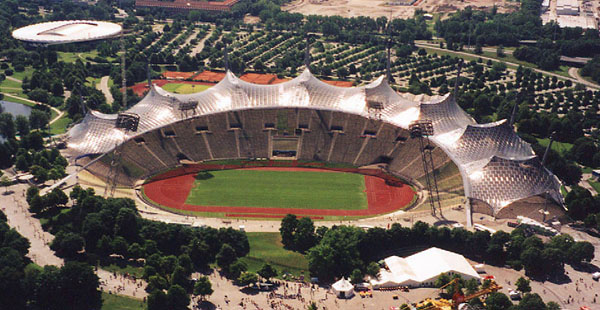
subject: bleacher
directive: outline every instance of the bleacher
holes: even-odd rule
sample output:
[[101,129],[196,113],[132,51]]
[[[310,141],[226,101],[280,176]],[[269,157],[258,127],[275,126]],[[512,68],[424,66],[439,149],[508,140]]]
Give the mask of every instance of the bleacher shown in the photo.
[[[120,169],[120,181],[132,184],[136,178],[141,179],[180,165],[184,159],[196,162],[217,159],[256,158],[269,158],[274,154],[269,154],[275,136],[284,137],[297,137],[299,152],[296,159],[303,160],[316,160],[350,164],[360,166],[376,163],[389,163],[388,167],[390,172],[408,180],[417,180],[424,175],[418,140],[411,139],[407,131],[374,119],[367,119],[360,116],[336,112],[297,108],[284,109],[254,109],[226,112],[183,120],[158,129],[146,132],[122,145],[122,164],[124,168]],[[442,190],[452,192],[457,190],[460,178],[444,180],[440,185]],[[440,148],[434,148],[435,167],[440,167],[448,162],[448,158]],[[91,168],[97,175],[104,176],[108,174],[109,163],[100,162]]]
[[201,161],[211,159],[210,154],[205,144],[205,142],[199,130],[203,127],[197,119],[192,119],[173,124],[173,127],[177,135],[176,138],[177,145],[180,147],[182,152],[192,161]]
[[237,148],[236,137],[234,131],[230,130],[226,113],[220,113],[212,116],[211,115],[209,127],[210,132],[206,133],[206,137],[207,139],[215,159],[237,158]]

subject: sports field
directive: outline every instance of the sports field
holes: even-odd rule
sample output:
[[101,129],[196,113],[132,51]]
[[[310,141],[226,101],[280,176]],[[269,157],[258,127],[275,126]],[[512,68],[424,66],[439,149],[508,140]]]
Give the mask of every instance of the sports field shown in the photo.
[[179,94],[189,94],[194,93],[201,92],[213,86],[208,85],[204,85],[177,83],[170,83],[163,85],[162,88],[167,91]]
[[215,162],[190,165],[165,172],[154,177],[143,185],[142,192],[147,201],[154,205],[171,211],[188,215],[233,218],[250,218],[281,219],[288,213],[310,217],[316,220],[328,219],[336,220],[342,217],[365,217],[392,212],[409,206],[415,199],[415,193],[411,187],[377,170],[367,169],[330,167],[326,168],[287,166],[274,166],[283,163],[276,161],[262,162],[263,166],[249,167],[239,163],[226,164]]
[[364,175],[352,173],[333,173],[325,171],[278,171],[247,169],[238,169],[234,170],[206,171],[198,174],[185,204],[208,206],[231,206],[312,209],[335,209],[358,210],[367,208],[367,197],[365,191]]

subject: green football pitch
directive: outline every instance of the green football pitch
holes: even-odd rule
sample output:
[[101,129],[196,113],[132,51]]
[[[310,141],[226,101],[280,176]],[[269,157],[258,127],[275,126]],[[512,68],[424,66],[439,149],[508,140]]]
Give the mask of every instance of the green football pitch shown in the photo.
[[257,170],[220,170],[199,172],[185,204],[207,206],[254,207],[289,208],[316,209],[338,209],[353,210],[364,209],[368,207],[363,175],[351,173],[340,173],[308,171],[279,171]]

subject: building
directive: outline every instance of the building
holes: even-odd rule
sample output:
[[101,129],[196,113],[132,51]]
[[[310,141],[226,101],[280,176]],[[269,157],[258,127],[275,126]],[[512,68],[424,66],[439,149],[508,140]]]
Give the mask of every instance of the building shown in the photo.
[[555,0],[557,1],[556,12],[557,15],[567,15],[578,16],[580,11],[579,7],[578,0]]
[[91,41],[115,37],[122,32],[122,27],[117,24],[109,22],[85,20],[72,20],[68,21],[58,21],[48,22],[31,25],[17,29],[12,32],[12,36],[16,39],[30,43],[47,45],[69,43]]
[[480,280],[480,277],[476,271],[463,256],[452,252],[433,247],[405,258],[394,256],[389,257],[384,260],[386,268],[381,270],[378,279],[371,280],[371,283],[374,288],[388,288],[404,286],[413,287],[432,287],[440,274],[459,275],[465,280],[474,279]]
[[240,0],[211,1],[182,0],[167,1],[153,0],[136,0],[136,8],[160,8],[167,9],[173,11],[186,11],[193,10],[216,11],[230,11],[232,6]]
[[[410,139],[409,125],[418,120],[430,120],[435,133],[429,138],[436,146],[433,150],[435,169],[455,164],[463,180],[464,193],[475,211],[503,218],[514,218],[521,214],[538,220],[540,209],[549,210],[548,218],[564,215],[559,180],[542,165],[528,143],[520,139],[506,120],[485,124],[478,124],[458,106],[451,94],[424,101],[401,96],[392,89],[383,77],[365,86],[345,88],[323,83],[306,70],[296,78],[274,85],[257,85],[243,81],[230,72],[214,87],[199,93],[184,95],[170,93],[155,85],[140,102],[126,111],[140,117],[138,131],[124,131],[116,127],[117,116],[92,111],[68,132],[67,153],[81,165],[100,155],[105,155],[86,168],[98,177],[106,179],[111,169],[110,159],[117,145],[123,163],[117,179],[118,184],[131,187],[150,176],[180,166],[184,163],[226,159],[275,158],[280,150],[297,160],[335,162],[359,166],[384,163],[388,172],[418,187],[418,179],[424,176],[418,139]],[[278,135],[275,124],[285,123],[287,135]],[[185,106],[191,107],[190,111],[183,113]]]

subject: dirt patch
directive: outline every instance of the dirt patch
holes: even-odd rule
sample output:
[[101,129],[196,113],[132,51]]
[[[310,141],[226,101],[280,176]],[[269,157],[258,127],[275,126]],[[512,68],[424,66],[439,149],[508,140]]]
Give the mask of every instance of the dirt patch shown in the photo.
[[510,12],[518,9],[519,4],[515,2],[504,0],[499,1],[487,0],[464,0],[460,1],[450,0],[418,0],[410,5],[401,5],[399,4],[409,2],[404,0],[372,0],[368,1],[360,0],[295,0],[282,7],[283,10],[296,13],[301,13],[305,15],[320,15],[331,16],[336,15],[345,17],[368,16],[377,18],[381,16],[405,19],[413,17],[415,10],[420,9],[430,13],[438,13],[442,14],[451,13],[469,6],[475,9],[484,10],[492,8],[495,5],[500,13]]

